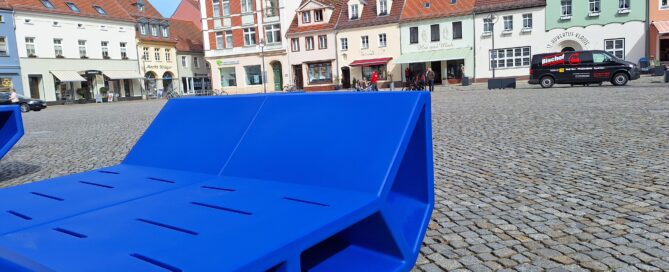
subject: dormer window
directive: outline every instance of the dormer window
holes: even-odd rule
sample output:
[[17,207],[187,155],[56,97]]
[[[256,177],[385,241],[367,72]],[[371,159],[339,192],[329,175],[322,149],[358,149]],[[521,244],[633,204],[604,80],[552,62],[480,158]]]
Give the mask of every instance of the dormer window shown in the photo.
[[381,16],[388,15],[388,0],[379,0],[379,11],[378,15]]
[[162,29],[162,34],[164,38],[168,38],[169,36],[169,30],[167,26],[163,26]]
[[107,15],[106,11],[101,7],[96,5],[97,6],[93,6],[95,10],[96,10],[98,14],[103,15]]
[[80,10],[74,3],[70,2],[66,2],[66,4],[70,9],[72,11],[79,14]]
[[311,21],[311,12],[309,11],[307,11],[302,13],[302,23],[305,24],[310,23]]
[[54,9],[54,7],[53,2],[52,4],[50,0],[41,0],[42,4],[48,9]]
[[139,27],[139,31],[141,35],[146,35],[147,33],[147,25],[145,24],[140,24]]
[[158,26],[156,25],[152,25],[150,26],[151,30],[151,35],[154,36],[158,36]]
[[350,19],[353,20],[358,19],[359,17],[359,8],[358,4],[352,4],[350,7],[351,14],[350,15]]
[[136,7],[139,12],[143,12],[144,10],[145,5],[144,0],[137,0],[137,2],[135,4]]
[[314,10],[314,22],[322,22],[323,20],[323,10]]

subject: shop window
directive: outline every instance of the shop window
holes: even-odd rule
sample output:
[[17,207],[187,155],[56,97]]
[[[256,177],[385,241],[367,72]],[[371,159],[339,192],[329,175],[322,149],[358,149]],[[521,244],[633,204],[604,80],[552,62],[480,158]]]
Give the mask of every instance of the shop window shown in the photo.
[[371,79],[372,73],[376,70],[378,77],[379,80],[386,80],[387,75],[386,72],[386,65],[376,65],[374,66],[366,66],[362,68],[362,75],[365,80],[370,81]]
[[309,80],[311,83],[326,82],[332,82],[332,68],[331,63],[319,63],[309,64]]
[[494,68],[498,69],[503,68],[509,68],[530,67],[531,53],[530,47],[517,47],[515,48],[508,48],[492,50],[490,52],[490,69]]
[[236,71],[234,67],[228,67],[226,68],[220,68],[221,82],[221,87],[233,87],[237,86],[236,73]]
[[261,66],[259,65],[255,65],[253,66],[246,66],[244,67],[246,74],[246,84],[249,85],[261,85],[262,83],[262,79]]
[[620,59],[625,59],[625,40],[623,39],[609,39],[604,41],[605,45],[605,51],[611,54]]

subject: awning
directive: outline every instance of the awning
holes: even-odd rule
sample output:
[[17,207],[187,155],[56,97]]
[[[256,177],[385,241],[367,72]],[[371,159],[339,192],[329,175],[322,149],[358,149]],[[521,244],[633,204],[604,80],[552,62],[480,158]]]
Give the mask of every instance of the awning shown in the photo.
[[669,21],[657,21],[652,23],[658,30],[659,34],[665,34],[669,33]]
[[125,79],[141,79],[145,77],[141,75],[138,72],[134,71],[103,71],[103,74],[110,79],[114,80]]
[[469,46],[465,48],[459,48],[442,50],[426,51],[411,53],[403,54],[395,60],[395,63],[403,64],[414,63],[422,63],[436,61],[444,61],[451,60],[464,59],[471,56],[472,50]]
[[62,82],[79,82],[88,81],[76,72],[72,71],[50,71],[51,75],[52,74]]
[[376,59],[358,60],[351,63],[349,66],[367,66],[382,65],[386,64],[391,60],[394,58],[378,58]]

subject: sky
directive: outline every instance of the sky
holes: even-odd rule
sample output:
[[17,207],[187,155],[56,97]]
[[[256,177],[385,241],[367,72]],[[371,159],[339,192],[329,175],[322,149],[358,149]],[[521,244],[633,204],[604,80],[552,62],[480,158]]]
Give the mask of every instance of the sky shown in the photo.
[[180,0],[150,0],[150,3],[165,17],[170,17],[180,2]]

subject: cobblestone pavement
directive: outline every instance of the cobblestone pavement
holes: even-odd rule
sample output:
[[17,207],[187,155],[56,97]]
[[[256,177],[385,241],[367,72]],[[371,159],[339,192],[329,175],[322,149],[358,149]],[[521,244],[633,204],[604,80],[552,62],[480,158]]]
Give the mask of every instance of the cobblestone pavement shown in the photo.
[[[668,271],[669,264],[669,88],[661,84],[639,83],[633,87],[617,88],[612,87],[535,89],[495,91],[441,92],[434,95],[434,114],[436,208],[415,271],[469,270],[474,271],[506,270],[529,271]],[[43,112],[24,114],[27,134],[8,156],[0,162],[0,188],[116,164],[122,159],[162,106],[162,101],[121,103],[113,105],[84,105],[52,107]]]

